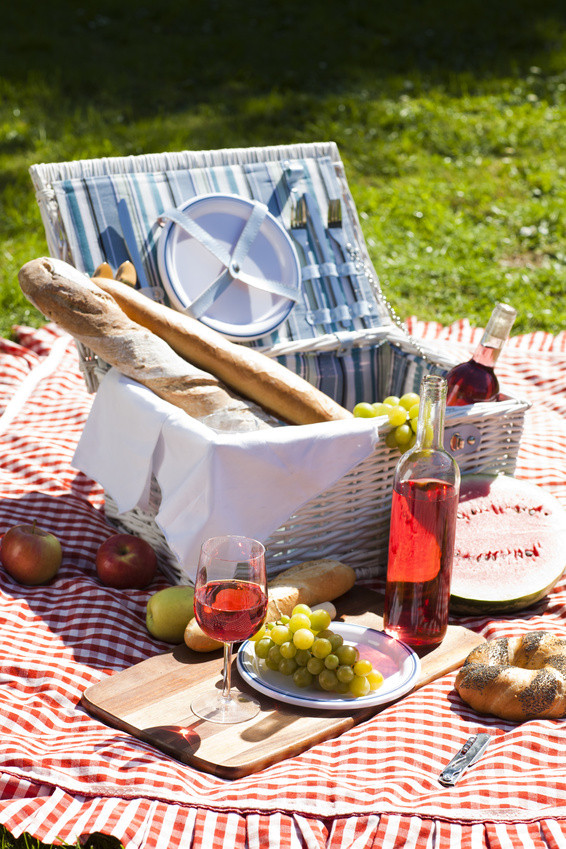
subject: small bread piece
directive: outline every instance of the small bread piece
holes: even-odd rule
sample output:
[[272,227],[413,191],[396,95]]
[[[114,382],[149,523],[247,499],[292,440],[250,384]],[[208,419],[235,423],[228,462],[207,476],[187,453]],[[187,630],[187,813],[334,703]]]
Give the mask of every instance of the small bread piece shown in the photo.
[[242,417],[248,417],[258,427],[267,427],[267,415],[258,407],[245,402],[227,389],[217,378],[192,365],[176,354],[164,340],[128,318],[112,297],[89,279],[71,266],[59,260],[41,258],[26,263],[19,272],[19,281],[23,293],[45,316],[55,322],[82,344],[127,376],[150,388],[160,397],[180,408],[196,419],[240,405]]
[[[271,621],[278,619],[282,615],[289,615],[297,604],[302,603],[312,606],[325,601],[331,601],[348,591],[355,584],[355,571],[350,567],[337,560],[329,559],[318,559],[298,564],[282,572],[268,583],[268,605],[266,620]],[[222,644],[204,634],[194,617],[186,627],[184,638],[187,647],[199,652],[208,652],[219,648]]]
[[106,292],[111,295],[130,318],[162,338],[181,356],[196,366],[213,374],[235,392],[261,405],[264,409],[287,422],[297,425],[352,418],[352,414],[324,393],[280,363],[257,350],[229,341],[221,334],[192,317],[150,300],[139,292],[119,282],[102,277],[92,279]]

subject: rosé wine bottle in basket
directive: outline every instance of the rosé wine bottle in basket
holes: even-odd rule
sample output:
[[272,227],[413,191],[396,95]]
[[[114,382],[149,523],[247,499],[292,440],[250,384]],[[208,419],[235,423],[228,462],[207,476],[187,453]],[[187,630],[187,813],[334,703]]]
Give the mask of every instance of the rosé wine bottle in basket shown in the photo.
[[384,615],[384,629],[390,635],[416,648],[433,647],[441,642],[447,631],[451,576],[460,481],[460,472],[455,460],[443,448],[446,381],[443,377],[427,375],[422,382],[416,445],[400,457],[394,477]]
[[446,406],[462,406],[476,403],[496,400],[499,392],[499,384],[494,368],[503,346],[508,338],[517,313],[515,309],[503,303],[497,303],[485,329],[480,342],[470,360],[454,367],[449,371],[446,377],[448,387]]

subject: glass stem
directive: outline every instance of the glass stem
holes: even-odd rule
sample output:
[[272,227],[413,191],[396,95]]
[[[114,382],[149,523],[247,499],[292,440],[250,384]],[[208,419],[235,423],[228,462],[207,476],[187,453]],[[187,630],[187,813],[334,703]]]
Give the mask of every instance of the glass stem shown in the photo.
[[225,700],[230,698],[231,682],[232,651],[232,642],[224,642],[224,664],[223,683],[222,696]]

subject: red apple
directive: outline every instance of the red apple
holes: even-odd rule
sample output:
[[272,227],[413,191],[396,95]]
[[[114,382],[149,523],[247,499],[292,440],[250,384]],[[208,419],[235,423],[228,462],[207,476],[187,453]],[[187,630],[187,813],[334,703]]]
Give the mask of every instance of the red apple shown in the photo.
[[133,535],[124,533],[119,533],[111,536],[99,547],[96,557],[96,568],[99,579],[105,585],[120,589],[141,589],[147,586],[155,576],[157,568],[157,559],[153,548],[144,540]]
[[34,524],[32,525],[17,525],[8,530],[2,539],[0,550],[0,558],[5,569],[14,579],[23,584],[30,585],[40,585],[48,582],[58,573],[62,560],[62,551],[60,543],[57,537]]

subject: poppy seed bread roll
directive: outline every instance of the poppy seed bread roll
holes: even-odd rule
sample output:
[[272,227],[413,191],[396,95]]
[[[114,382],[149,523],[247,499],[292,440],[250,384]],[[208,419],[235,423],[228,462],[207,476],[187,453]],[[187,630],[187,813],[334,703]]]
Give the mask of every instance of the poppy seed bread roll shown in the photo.
[[163,339],[130,319],[112,297],[88,278],[66,263],[56,259],[42,258],[27,262],[19,271],[19,280],[22,291],[31,303],[45,316],[54,322],[107,363],[150,389],[160,397],[182,409],[194,418],[201,419],[208,415],[237,407],[240,419],[249,418],[249,427],[267,427],[268,416],[255,405],[247,403],[223,386],[218,378],[190,364],[176,353]]

